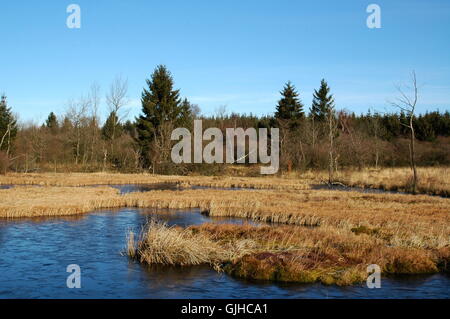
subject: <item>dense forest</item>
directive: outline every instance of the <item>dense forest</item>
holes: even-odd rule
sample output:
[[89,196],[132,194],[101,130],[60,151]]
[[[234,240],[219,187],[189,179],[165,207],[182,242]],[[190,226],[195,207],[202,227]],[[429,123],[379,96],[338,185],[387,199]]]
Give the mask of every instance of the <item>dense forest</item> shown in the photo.
[[100,124],[99,106],[101,102],[99,86],[93,85],[87,97],[69,101],[64,114],[50,113],[44,124],[19,123],[14,115],[12,107],[8,105],[7,98],[3,95],[0,102],[0,169],[3,174],[8,170],[19,172],[52,171],[107,171],[138,172],[147,171],[155,173],[184,174],[192,173],[217,174],[224,171],[227,164],[173,164],[170,158],[170,151],[175,142],[170,139],[172,130],[178,127],[192,128],[194,119],[202,119],[204,130],[210,127],[218,127],[224,132],[226,128],[266,128],[277,127],[280,131],[280,172],[294,170],[354,167],[359,168],[367,167],[406,166],[410,164],[409,153],[411,133],[408,124],[411,118],[414,129],[416,161],[418,165],[450,165],[450,113],[431,112],[414,115],[400,108],[399,112],[387,113],[370,112],[359,114],[336,108],[331,90],[326,81],[322,80],[319,87],[314,93],[312,105],[308,107],[303,104],[299,93],[292,82],[287,82],[280,92],[280,97],[272,115],[258,117],[251,114],[228,113],[223,107],[212,116],[202,116],[199,107],[180,96],[180,91],[174,88],[174,79],[166,67],[159,65],[147,81],[141,97],[142,109],[140,116],[132,120],[127,119],[127,82],[119,77],[114,80],[105,98],[109,111],[106,121]]

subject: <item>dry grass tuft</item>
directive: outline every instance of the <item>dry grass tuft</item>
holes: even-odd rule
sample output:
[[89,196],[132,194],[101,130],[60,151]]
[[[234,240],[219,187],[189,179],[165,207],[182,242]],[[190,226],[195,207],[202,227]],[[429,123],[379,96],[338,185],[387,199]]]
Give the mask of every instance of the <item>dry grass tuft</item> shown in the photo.
[[131,252],[130,257],[134,255],[142,262],[150,264],[177,265],[185,266],[190,265],[209,264],[213,265],[224,258],[225,252],[215,243],[205,236],[195,236],[188,230],[175,227],[168,227],[164,224],[156,221],[151,221],[146,227],[141,235],[136,248],[134,242],[129,242],[127,251]]

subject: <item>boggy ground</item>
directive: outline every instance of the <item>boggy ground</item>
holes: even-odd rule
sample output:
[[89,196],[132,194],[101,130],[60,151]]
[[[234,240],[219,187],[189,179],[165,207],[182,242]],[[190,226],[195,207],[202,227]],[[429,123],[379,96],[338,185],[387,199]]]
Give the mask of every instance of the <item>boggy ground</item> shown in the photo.
[[177,176],[142,174],[125,174],[103,173],[32,173],[25,174],[15,173],[11,173],[6,175],[0,175],[0,185],[29,185],[52,186],[78,186],[101,185],[128,184],[158,184],[171,183],[186,186],[227,187],[253,188],[256,189],[309,189],[312,181],[320,182],[314,178],[314,174],[306,173],[300,178],[282,178],[270,176],[262,177],[239,177],[217,176]]
[[[412,186],[411,169],[407,168],[385,168],[381,169],[343,170],[337,174],[337,179],[344,184],[349,186],[366,187],[394,191],[411,192]],[[443,196],[450,197],[450,167],[420,167],[417,169],[419,178],[417,188],[417,193]]]
[[191,191],[181,192],[180,196],[171,200],[165,194],[158,195],[158,205],[176,208],[184,204],[191,207],[201,207],[203,211],[212,216],[242,217],[260,221],[279,223],[283,226],[269,226],[205,225],[186,228],[169,228],[152,222],[138,238],[133,234],[129,243],[129,255],[145,263],[184,265],[206,263],[221,271],[245,278],[301,282],[311,282],[318,281],[329,284],[333,283],[345,285],[360,281],[367,277],[366,268],[369,264],[376,264],[381,267],[384,274],[407,274],[430,273],[449,270],[450,254],[450,200],[438,197],[392,194],[367,194],[355,192],[323,191],[306,190],[300,191],[286,191],[266,190],[233,192],[208,190],[199,192]]
[[[129,255],[145,263],[187,265],[204,263],[212,265],[215,269],[246,278],[287,281],[335,283],[343,285],[363,280],[367,277],[366,268],[368,264],[378,264],[385,274],[414,273],[428,273],[448,270],[450,251],[450,199],[423,195],[381,194],[310,189],[309,184],[303,180],[287,178],[282,182],[273,177],[267,178],[166,177],[146,175],[82,174],[58,175],[40,175],[20,176],[15,174],[0,178],[1,183],[39,184],[44,186],[17,186],[12,189],[0,189],[0,218],[9,218],[76,215],[98,209],[123,207],[182,208],[200,208],[206,215],[239,217],[266,222],[279,223],[277,227],[270,226],[204,225],[185,228],[169,228],[152,222],[139,237],[131,234],[129,244]],[[97,187],[45,186],[49,185],[79,185],[164,182],[170,181],[195,185],[228,187],[245,185],[255,190],[225,190],[209,189],[168,191],[153,191],[120,195],[117,189],[105,186]]]
[[367,276],[366,267],[372,263],[380,266],[384,274],[407,274],[430,273],[441,271],[449,271],[450,251],[448,246],[423,248],[405,245],[389,245],[388,240],[375,235],[370,228],[356,227],[349,231],[332,226],[325,226],[312,228],[293,226],[265,226],[259,227],[246,225],[207,224],[185,228],[174,227],[170,228],[152,221],[136,241],[134,234],[130,234],[128,242],[128,255],[144,263],[152,264],[181,265],[209,264],[216,269],[241,278],[291,282],[321,282],[327,284],[347,285],[365,280]]
[[[77,186],[123,184],[146,184],[173,183],[183,186],[194,185],[212,187],[235,187],[261,189],[282,189],[299,190],[310,189],[312,185],[328,181],[328,172],[317,170],[307,170],[283,174],[282,176],[249,177],[229,176],[171,176],[144,174],[83,173],[31,173],[27,174],[13,173],[5,175],[0,175],[0,184],[59,186]],[[412,188],[411,181],[411,168],[386,168],[376,169],[372,168],[358,169],[343,169],[335,173],[334,177],[336,181],[348,186],[353,186],[365,188],[373,188],[394,191],[410,192]],[[418,167],[419,180],[417,189],[418,193],[450,197],[450,167]],[[251,172],[251,168],[243,171]]]

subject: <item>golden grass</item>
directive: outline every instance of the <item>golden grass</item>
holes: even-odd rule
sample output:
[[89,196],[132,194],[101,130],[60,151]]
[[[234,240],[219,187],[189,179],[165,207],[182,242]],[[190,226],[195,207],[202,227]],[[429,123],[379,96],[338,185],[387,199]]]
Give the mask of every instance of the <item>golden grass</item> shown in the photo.
[[206,224],[187,228],[173,227],[169,228],[162,224],[150,223],[141,236],[137,244],[133,243],[129,250],[136,251],[136,255],[129,256],[149,264],[176,265],[186,265],[209,264],[219,271],[224,271],[234,276],[252,279],[292,282],[321,282],[327,284],[347,285],[367,279],[366,267],[370,264],[378,264],[385,274],[433,273],[439,271],[448,271],[448,264],[450,256],[450,248],[433,249],[407,248],[386,245],[385,241],[365,235],[359,235],[333,227],[308,228],[292,226],[271,227],[267,226],[260,227],[247,225]]
[[[0,175],[0,185],[10,184],[19,185],[64,186],[78,186],[124,184],[151,184],[170,183],[182,186],[199,186],[227,188],[231,187],[261,189],[296,190],[305,190],[310,189],[312,184],[324,183],[327,179],[327,172],[306,170],[294,172],[280,176],[244,177],[212,176],[172,176],[145,174],[84,173],[52,173],[38,174],[34,173],[26,174],[11,173],[6,175]],[[367,188],[377,188],[386,190],[407,192],[411,192],[411,170],[407,168],[394,168],[370,169],[358,170],[346,169],[338,171],[335,176],[336,180],[346,185]],[[418,192],[424,194],[450,196],[450,167],[418,167],[419,181]]]
[[257,221],[281,223],[302,226],[333,226],[350,231],[354,227],[365,226],[374,230],[372,237],[385,238],[391,244],[412,247],[441,247],[448,244],[450,231],[449,227],[450,199],[420,195],[382,194],[367,194],[355,192],[316,190],[283,191],[275,190],[242,190],[238,191],[205,189],[206,190],[156,191],[119,195],[117,190],[109,187],[17,187],[0,191],[0,217],[13,218],[23,217],[56,216],[79,214],[102,208],[135,207],[150,208],[199,208],[204,212],[212,216],[249,218]]
[[118,197],[118,190],[108,187],[83,188],[79,187],[45,187],[21,186],[4,190],[0,190],[0,217],[7,218],[35,217],[63,216],[81,214],[96,209],[102,208],[105,204],[104,199]]
[[132,232],[129,237],[128,248],[129,256],[138,256],[140,261],[150,264],[177,265],[185,266],[190,265],[209,264],[213,265],[225,258],[226,254],[218,245],[205,236],[195,236],[189,231],[178,228],[170,228],[165,225],[155,221],[150,221],[145,230],[140,236],[137,246],[134,241],[129,239],[133,237]]
[[[349,186],[354,186],[371,188],[375,188],[394,191],[411,192],[412,188],[411,183],[411,178],[412,174],[410,168],[385,168],[377,170],[373,169],[353,170],[345,170],[340,172],[337,176],[339,181]],[[417,169],[419,180],[417,190],[418,193],[424,194],[437,195],[450,197],[450,167],[420,167]]]
[[101,185],[128,184],[149,184],[172,183],[182,186],[199,186],[228,188],[232,187],[262,189],[310,189],[311,175],[306,176],[303,178],[281,178],[272,176],[260,177],[252,177],[200,176],[174,176],[143,174],[123,174],[101,173],[52,173],[38,174],[34,173],[26,174],[11,173],[6,175],[0,175],[0,185],[30,185],[53,186],[78,186]]

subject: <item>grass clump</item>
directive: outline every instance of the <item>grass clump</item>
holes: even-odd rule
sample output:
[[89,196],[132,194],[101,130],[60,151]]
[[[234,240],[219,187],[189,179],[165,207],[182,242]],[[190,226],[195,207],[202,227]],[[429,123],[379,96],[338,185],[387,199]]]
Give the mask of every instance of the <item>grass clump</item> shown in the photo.
[[366,226],[365,226],[362,225],[357,227],[351,228],[351,231],[357,235],[362,234],[372,235],[376,235],[380,232],[379,231],[378,229],[372,229]]
[[388,274],[420,274],[435,273],[439,271],[438,262],[439,258],[437,254],[433,254],[429,251],[423,249],[409,248],[399,249],[397,248],[387,251],[383,268],[383,271]]
[[209,264],[214,265],[224,258],[225,252],[215,243],[208,238],[199,234],[195,235],[189,230],[178,227],[169,227],[165,224],[152,220],[146,226],[142,232],[137,243],[129,240],[127,249],[129,257],[137,258],[142,262],[149,264],[176,265],[184,266],[204,264]]

